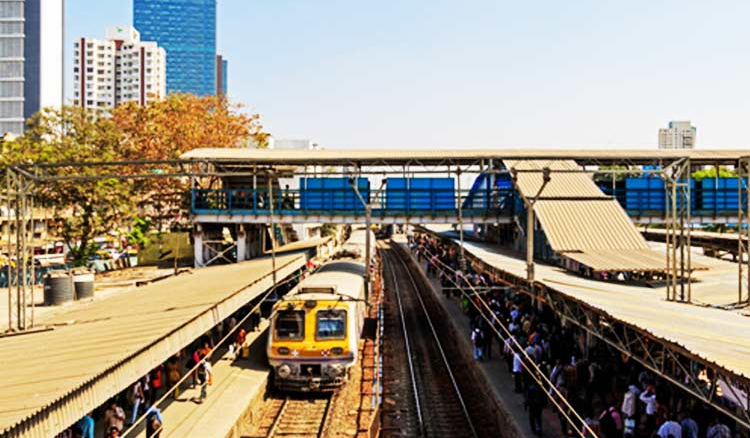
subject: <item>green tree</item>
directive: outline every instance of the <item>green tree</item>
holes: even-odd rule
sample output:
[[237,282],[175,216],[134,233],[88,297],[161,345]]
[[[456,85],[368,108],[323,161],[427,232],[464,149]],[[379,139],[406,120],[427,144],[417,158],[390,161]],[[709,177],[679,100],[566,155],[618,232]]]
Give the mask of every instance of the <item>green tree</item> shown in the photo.
[[[121,135],[121,152],[125,160],[165,160],[176,159],[189,150],[208,147],[246,147],[251,144],[265,147],[268,143],[268,134],[264,131],[258,114],[246,114],[241,111],[241,106],[233,104],[225,98],[216,96],[199,96],[178,93],[171,94],[164,99],[153,101],[143,107],[131,101],[112,110],[111,118]],[[160,231],[164,228],[179,228],[189,206],[188,180],[183,179],[146,179],[134,183],[139,201],[138,207],[142,215],[152,217],[155,230]]]
[[[49,176],[63,176],[73,173],[85,177],[93,177],[89,180],[44,182],[36,185],[37,202],[52,209],[59,226],[58,233],[69,249],[74,261],[81,263],[95,251],[94,238],[123,226],[133,210],[131,191],[132,182],[114,179],[94,179],[99,170],[92,168],[75,168],[64,166],[45,170]],[[77,107],[64,107],[58,110],[46,109],[29,119],[27,130],[23,136],[2,144],[2,165],[79,162],[120,159],[120,135],[111,120]]]
[[[701,169],[697,170],[692,173],[692,177],[698,182],[705,178],[715,178],[717,174],[717,169],[713,166],[709,167],[705,167]],[[718,176],[721,178],[737,177],[737,174],[735,170],[731,170],[724,166],[719,166],[719,172]]]
[[[264,132],[258,114],[243,114],[239,106],[217,96],[198,97],[190,94],[172,94],[165,99],[151,102],[144,106],[128,102],[107,113],[68,106],[57,110],[45,109],[30,119],[26,133],[15,140],[2,142],[0,148],[0,170],[9,165],[44,163],[77,163],[103,161],[167,160],[179,158],[183,152],[200,147],[245,147],[251,144],[261,147],[267,145],[268,134]],[[189,199],[187,179],[144,178],[135,180],[115,177],[101,178],[102,174],[121,176],[164,173],[178,169],[167,166],[129,164],[110,167],[83,167],[63,166],[45,170],[50,176],[75,175],[90,179],[71,181],[47,182],[36,187],[37,201],[53,209],[58,225],[58,231],[76,261],[82,262],[95,251],[94,238],[108,233],[125,234],[130,230],[136,231],[130,237],[137,239],[141,225],[136,218],[142,218],[146,225],[161,230],[160,221],[166,218],[173,224],[185,217]]]

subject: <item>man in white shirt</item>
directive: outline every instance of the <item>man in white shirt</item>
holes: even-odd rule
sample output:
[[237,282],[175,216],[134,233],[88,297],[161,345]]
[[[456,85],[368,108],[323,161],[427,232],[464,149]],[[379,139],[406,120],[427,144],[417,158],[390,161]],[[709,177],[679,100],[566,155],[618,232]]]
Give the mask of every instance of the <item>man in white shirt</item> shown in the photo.
[[513,356],[513,364],[512,369],[515,385],[515,393],[523,393],[522,377],[523,367],[523,363],[520,354],[516,351]]
[[651,385],[647,385],[646,390],[639,395],[639,399],[646,405],[646,410],[647,418],[645,427],[648,434],[652,434],[656,425],[655,420],[655,416],[657,409],[657,402],[655,388]]

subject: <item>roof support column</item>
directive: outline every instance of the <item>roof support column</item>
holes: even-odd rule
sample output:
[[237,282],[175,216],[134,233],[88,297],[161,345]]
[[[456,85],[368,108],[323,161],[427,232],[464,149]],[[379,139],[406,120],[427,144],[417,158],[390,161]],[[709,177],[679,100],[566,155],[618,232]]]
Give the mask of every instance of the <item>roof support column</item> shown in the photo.
[[691,302],[691,276],[692,272],[690,246],[691,196],[691,160],[688,158],[677,161],[665,167],[662,172],[662,177],[665,182],[667,204],[666,225],[667,223],[666,243],[667,301]]
[[534,262],[533,258],[534,254],[534,221],[533,202],[526,202],[526,254],[527,276],[527,280],[533,282],[535,278]]
[[6,204],[6,219],[5,226],[7,242],[7,252],[8,256],[7,263],[7,273],[8,307],[8,330],[9,332],[13,330],[12,307],[13,309],[12,294],[12,285],[13,271],[11,265],[12,243],[11,220],[12,203],[11,192],[11,169],[6,166],[6,192],[5,196]]
[[534,197],[530,197],[524,196],[523,192],[517,188],[517,178],[518,172],[515,168],[511,168],[512,179],[513,183],[522,199],[525,205],[527,217],[526,226],[526,252],[527,280],[533,283],[535,274],[534,269],[534,205],[540,198],[542,192],[550,180],[550,174],[551,172],[549,167],[542,168],[543,181]]
[[372,198],[377,200],[387,183],[387,179],[384,178],[381,182],[381,185],[375,195],[367,200],[365,200],[358,188],[358,178],[361,177],[361,172],[357,178],[351,178],[349,182],[351,186],[365,210],[366,227],[365,272],[364,276],[365,284],[365,303],[369,305],[370,294],[371,290],[371,281],[370,264],[372,255],[371,254],[371,238],[372,204]]
[[203,251],[203,238],[202,227],[199,222],[195,227],[193,234],[194,261],[194,267],[197,268],[203,267],[204,260]]
[[466,273],[466,262],[464,250],[464,237],[463,214],[462,210],[461,187],[461,171],[460,166],[457,166],[456,174],[457,176],[457,191],[458,213],[458,218],[459,236],[460,242],[459,265],[462,271]]
[[[750,205],[750,187],[747,180],[750,170],[750,157],[741,157],[738,161],[736,170],[738,181],[738,259],[738,299],[737,304],[750,303],[750,252],[748,247],[750,244],[750,210],[747,205]],[[743,291],[745,291],[745,296],[743,299]]]
[[277,282],[276,255],[276,239],[275,232],[274,209],[274,200],[272,183],[273,177],[273,172],[269,171],[267,174],[267,179],[269,210],[269,218],[271,242],[272,266],[272,285],[271,289],[275,291]]

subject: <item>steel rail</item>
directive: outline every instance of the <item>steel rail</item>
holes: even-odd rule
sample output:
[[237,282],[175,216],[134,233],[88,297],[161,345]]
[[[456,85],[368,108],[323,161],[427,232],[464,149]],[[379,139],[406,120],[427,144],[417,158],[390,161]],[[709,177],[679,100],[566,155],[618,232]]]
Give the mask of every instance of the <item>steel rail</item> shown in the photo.
[[[471,431],[472,437],[479,438],[473,423],[454,375],[451,369],[450,364],[446,356],[438,335],[435,329],[426,306],[420,292],[420,289],[417,285],[414,275],[409,269],[405,269],[408,278],[414,290],[420,306],[424,313],[434,340],[442,359],[444,365],[452,384],[455,393],[461,406],[462,412],[467,420],[468,425]],[[391,250],[392,253],[396,253],[395,258],[399,260],[403,265],[406,265],[406,261],[402,255],[396,250]]]
[[275,417],[273,422],[269,428],[268,433],[265,435],[268,437],[273,437],[277,430],[283,416],[289,404],[290,399],[291,398],[287,396],[282,403],[282,405]]
[[[296,415],[300,412],[293,409],[297,406],[292,406],[295,402],[308,401],[306,400],[292,399],[292,396],[286,396],[273,422],[266,435],[267,437],[272,438],[278,436],[289,436],[291,432],[283,429],[283,424],[286,415]],[[320,399],[315,401],[324,401],[325,405],[320,413],[320,417],[318,422],[317,429],[313,433],[312,428],[309,434],[313,434],[318,438],[322,438],[325,431],[325,427],[328,421],[329,416],[331,412],[331,406],[333,402],[333,397],[331,393]],[[307,435],[307,432],[298,432]]]
[[401,296],[398,286],[397,280],[392,264],[387,264],[396,296],[403,336],[406,349],[407,359],[416,410],[420,434],[424,434],[424,425],[421,404],[419,400],[419,394],[417,386],[415,373],[408,333],[406,326]]
[[[548,398],[558,411],[582,438],[589,436],[598,437],[568,401],[558,390],[524,349],[504,323],[493,313],[486,302],[481,300],[482,306],[476,303],[472,298],[480,296],[466,276],[461,274],[462,278],[473,292],[468,294],[454,279],[450,280],[469,302],[478,311],[480,316],[489,324],[492,330],[504,343],[509,342],[511,350],[515,347],[517,351],[523,358],[523,366],[534,381],[542,387],[548,386],[552,391],[545,391]],[[446,269],[455,274],[458,272],[438,259],[439,269],[444,274]],[[497,326],[499,326],[508,337],[505,341]],[[577,421],[572,420],[566,410],[570,411],[572,415],[576,417]],[[559,397],[564,407],[555,399],[555,395]],[[425,252],[431,256],[435,255],[425,248]],[[581,423],[583,430],[576,425]]]

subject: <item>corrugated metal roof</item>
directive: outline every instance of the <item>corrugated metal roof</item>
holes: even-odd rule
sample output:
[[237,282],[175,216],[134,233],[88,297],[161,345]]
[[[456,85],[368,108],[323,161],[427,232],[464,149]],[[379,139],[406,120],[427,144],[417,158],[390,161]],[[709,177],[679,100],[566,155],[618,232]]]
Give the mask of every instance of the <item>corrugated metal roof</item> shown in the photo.
[[[52,436],[79,419],[82,414],[96,407],[200,336],[271,286],[271,258],[264,258],[237,264],[205,268],[82,306],[77,306],[41,321],[45,325],[56,324],[55,330],[0,339],[0,366],[3,371],[3,389],[0,393],[0,429],[2,436],[43,438]],[[277,256],[279,278],[289,275],[304,265],[307,258],[302,252]]]
[[567,200],[542,200],[537,202],[534,207],[534,211],[544,230],[552,249],[557,252],[579,251],[590,250],[614,250],[629,249],[650,250],[645,240],[616,200],[605,199],[598,200],[571,201]]
[[[333,237],[327,236],[321,237],[308,239],[289,243],[279,247],[275,250],[277,253],[307,249],[309,249],[324,245],[331,241]],[[271,249],[265,251],[266,254],[271,254]]]
[[450,149],[331,149],[314,151],[304,150],[281,150],[238,148],[199,148],[182,154],[181,158],[185,159],[283,164],[338,163],[349,161],[373,162],[380,161],[402,162],[411,160],[437,162],[449,159],[455,160],[508,159],[534,159],[545,160],[550,159],[571,160],[591,162],[597,160],[627,160],[631,162],[637,162],[688,157],[697,162],[723,162],[735,160],[742,156],[750,155],[750,149],[738,150],[670,150],[644,149],[500,149],[469,149],[458,146]]
[[666,264],[664,255],[651,250],[627,249],[620,249],[615,252],[608,250],[588,250],[581,252],[567,252],[562,255],[585,265],[597,271],[645,271],[666,270]]
[[[607,197],[596,185],[588,174],[580,173],[555,173],[556,170],[569,171],[582,169],[574,160],[502,160],[508,169],[512,168],[520,171],[517,175],[516,188],[525,196],[532,197],[536,196],[543,184],[544,177],[541,172],[545,168],[549,168],[552,172],[548,183],[540,194],[538,198],[560,198],[603,199]],[[529,170],[541,171],[525,173]]]
[[[554,170],[581,170],[574,160],[502,160],[507,167],[522,171],[548,168],[552,171],[549,182],[544,188],[534,206],[534,211],[553,250],[598,270],[643,271],[660,271],[665,269],[665,259],[651,250],[645,240],[617,201],[603,194],[587,173],[555,173]],[[515,186],[524,196],[535,197],[543,183],[543,174],[535,172],[518,172]]]
[[[563,256],[569,258],[585,265],[597,271],[667,271],[665,255],[654,250],[626,249],[618,249],[617,251],[605,250],[592,250],[594,249],[580,252],[570,252],[562,253]],[[694,262],[691,262],[692,270],[707,270],[707,267]]]
[[[665,287],[653,287],[599,281],[571,274],[551,266],[540,264],[536,268],[536,277],[549,287],[587,304],[619,320],[640,328],[664,340],[683,347],[692,354],[718,365],[746,379],[750,377],[750,332],[747,318],[737,313],[705,306],[689,305],[664,300]],[[510,256],[496,245],[468,242],[464,242],[465,250],[469,257],[474,256],[497,269],[508,272],[521,278],[525,278],[525,261],[521,258]],[[694,288],[715,287],[713,283],[707,286],[697,283]]]

